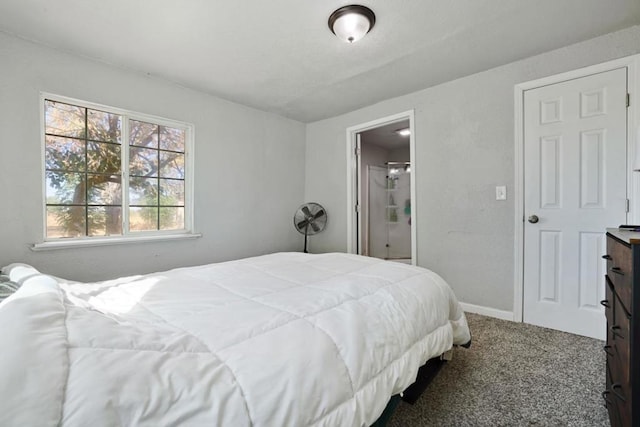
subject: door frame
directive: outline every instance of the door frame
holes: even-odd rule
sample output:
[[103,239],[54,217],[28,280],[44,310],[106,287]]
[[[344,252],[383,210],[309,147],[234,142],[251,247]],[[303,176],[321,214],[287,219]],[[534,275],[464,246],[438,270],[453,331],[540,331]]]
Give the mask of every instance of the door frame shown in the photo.
[[515,205],[514,226],[514,300],[513,314],[514,321],[523,322],[524,268],[524,228],[525,224],[524,197],[524,97],[525,91],[620,68],[627,68],[627,92],[630,96],[630,104],[627,110],[627,197],[630,201],[627,216],[627,223],[640,223],[640,164],[640,119],[636,104],[640,102],[640,96],[637,92],[640,87],[640,54],[626,57],[518,84],[514,86],[515,160],[514,201]]
[[356,202],[362,200],[359,191],[357,172],[358,172],[358,163],[356,155],[357,135],[361,132],[403,120],[408,120],[410,132],[409,140],[411,171],[410,183],[411,187],[411,257],[413,265],[417,265],[417,237],[416,181],[415,130],[415,114],[413,109],[346,128],[347,183],[347,253],[357,253],[358,229],[358,221],[359,213],[356,209]]

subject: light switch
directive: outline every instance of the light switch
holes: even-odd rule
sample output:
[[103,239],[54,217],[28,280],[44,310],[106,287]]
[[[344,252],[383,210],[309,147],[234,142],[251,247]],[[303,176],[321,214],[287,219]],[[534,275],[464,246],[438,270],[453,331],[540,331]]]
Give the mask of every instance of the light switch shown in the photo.
[[506,186],[496,186],[496,200],[505,200],[507,199],[507,195]]

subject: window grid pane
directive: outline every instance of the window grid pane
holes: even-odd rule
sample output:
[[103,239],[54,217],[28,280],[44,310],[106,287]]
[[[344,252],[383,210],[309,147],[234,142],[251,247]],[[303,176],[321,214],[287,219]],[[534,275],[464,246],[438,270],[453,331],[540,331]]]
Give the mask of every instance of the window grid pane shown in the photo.
[[46,213],[47,219],[47,237],[56,238],[70,238],[81,237],[85,235],[86,225],[85,226],[86,216],[85,212],[86,208],[84,205],[78,206],[69,205],[61,206],[55,206],[47,205]]
[[87,109],[87,139],[92,141],[109,142],[119,144],[121,143],[121,116],[97,110]]
[[151,148],[158,148],[158,125],[135,120],[129,120],[129,125],[130,129],[129,134],[129,144],[132,146]]
[[165,126],[159,126],[159,148],[162,150],[183,153],[185,152],[185,140],[186,134],[183,129],[177,129]]
[[45,138],[45,162],[47,170],[53,171],[70,172],[84,172],[86,168],[85,143],[82,139],[52,136],[48,135]]
[[87,162],[86,167],[89,172],[113,174],[114,173],[120,173],[122,168],[121,155],[121,146],[117,144],[107,143],[92,141],[87,141]]
[[55,101],[45,100],[45,134],[50,135],[71,137],[86,138],[86,109],[82,107]]

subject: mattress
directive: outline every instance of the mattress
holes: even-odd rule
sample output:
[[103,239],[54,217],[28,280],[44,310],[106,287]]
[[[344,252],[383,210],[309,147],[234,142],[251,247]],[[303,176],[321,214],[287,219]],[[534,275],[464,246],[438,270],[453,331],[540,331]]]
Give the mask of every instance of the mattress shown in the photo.
[[43,274],[28,266],[9,266],[2,271],[21,285],[18,291],[0,304],[0,321],[3,331],[3,348],[0,354],[0,403],[0,426],[48,425],[85,426],[369,426],[380,416],[391,396],[401,392],[415,380],[418,368],[431,358],[471,339],[464,314],[450,287],[438,274],[423,268],[354,255],[337,253],[325,254],[278,253],[264,256],[93,283],[75,283]]

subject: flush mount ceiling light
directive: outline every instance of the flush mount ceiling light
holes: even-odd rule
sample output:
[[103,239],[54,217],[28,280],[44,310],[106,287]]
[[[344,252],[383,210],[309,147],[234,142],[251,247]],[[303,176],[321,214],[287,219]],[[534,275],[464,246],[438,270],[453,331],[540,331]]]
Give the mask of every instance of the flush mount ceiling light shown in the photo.
[[408,128],[402,128],[404,129],[399,129],[395,131],[398,135],[405,137],[410,135],[411,133],[410,129]]
[[357,41],[366,35],[373,27],[375,23],[375,15],[373,11],[365,6],[357,5],[347,5],[336,10],[329,16],[328,25],[331,30],[337,37],[346,42],[351,43]]

